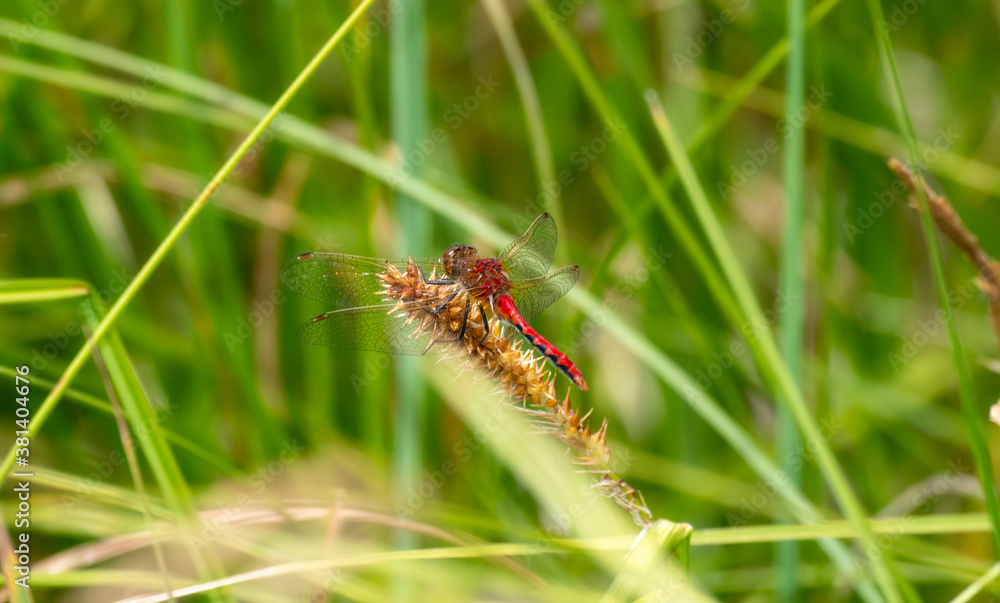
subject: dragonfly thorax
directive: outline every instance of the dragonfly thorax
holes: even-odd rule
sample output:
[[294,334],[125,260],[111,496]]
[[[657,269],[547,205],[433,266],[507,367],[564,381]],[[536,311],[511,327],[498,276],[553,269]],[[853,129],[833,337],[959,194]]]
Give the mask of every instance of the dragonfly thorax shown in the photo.
[[507,294],[510,288],[510,281],[507,275],[503,269],[500,261],[495,258],[486,258],[476,262],[472,271],[475,274],[476,286],[482,289],[482,296],[494,296]]
[[467,245],[453,245],[442,256],[442,267],[450,279],[458,282],[466,288],[475,292],[476,297],[483,298],[505,294],[510,290],[510,281],[503,269],[501,262],[495,258],[480,258],[478,252],[475,247]]

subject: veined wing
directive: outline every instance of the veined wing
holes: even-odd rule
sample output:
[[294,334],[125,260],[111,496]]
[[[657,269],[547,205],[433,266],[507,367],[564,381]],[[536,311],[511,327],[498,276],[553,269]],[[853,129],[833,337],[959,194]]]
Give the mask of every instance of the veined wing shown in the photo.
[[[333,253],[314,252],[302,254],[288,261],[282,269],[281,278],[285,285],[298,293],[329,304],[336,309],[370,306],[385,303],[385,298],[378,293],[383,290],[381,275],[385,270],[387,262],[397,267],[401,272],[405,272],[409,259],[383,259]],[[442,274],[440,258],[413,258],[414,264],[423,269],[426,279],[439,278]]]
[[571,265],[533,279],[519,281],[512,283],[511,296],[521,316],[528,321],[538,315],[550,305],[569,291],[579,278],[579,266]]
[[[425,336],[413,336],[417,321],[407,325],[405,318],[400,316],[400,312],[388,313],[392,306],[370,306],[352,308],[334,311],[322,314],[303,324],[298,331],[298,338],[306,343],[345,349],[363,350],[401,355],[422,355],[430,340]],[[432,346],[427,353],[445,352],[445,346]]]
[[506,246],[497,257],[501,262],[506,273],[513,280],[527,280],[543,276],[547,273],[554,257],[557,241],[557,233],[554,219],[547,213],[542,213],[531,225],[523,235]]

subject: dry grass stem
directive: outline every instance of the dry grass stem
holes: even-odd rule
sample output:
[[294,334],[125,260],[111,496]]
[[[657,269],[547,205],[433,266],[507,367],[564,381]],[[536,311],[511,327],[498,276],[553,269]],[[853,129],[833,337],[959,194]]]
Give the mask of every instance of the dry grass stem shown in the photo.
[[[923,190],[927,198],[931,215],[938,228],[966,255],[976,268],[979,274],[977,285],[989,297],[989,312],[995,334],[1000,346],[1000,265],[982,249],[976,236],[969,231],[946,197],[939,195],[928,185],[924,179],[920,178],[919,185]],[[916,179],[908,167],[900,161],[894,158],[888,161],[889,168],[893,169],[910,193],[910,206],[919,211],[920,205],[917,195],[917,184]]]
[[[553,376],[544,367],[544,360],[535,356],[533,349],[503,335],[499,319],[484,320],[478,309],[478,303],[460,284],[436,285],[427,283],[416,266],[411,262],[404,273],[388,264],[383,276],[385,298],[397,301],[394,311],[403,320],[415,325],[413,336],[427,335],[436,345],[448,345],[454,358],[465,362],[464,369],[472,369],[493,378],[502,394],[520,405],[511,405],[529,414],[542,432],[552,435],[571,448],[574,460],[598,477],[593,487],[602,494],[613,499],[630,513],[637,524],[644,527],[652,524],[652,517],[640,493],[620,478],[612,466],[611,454],[606,442],[607,420],[603,421],[599,429],[590,431],[588,416],[573,408],[568,392],[561,400],[556,396]],[[428,280],[435,280],[435,275],[427,275]]]

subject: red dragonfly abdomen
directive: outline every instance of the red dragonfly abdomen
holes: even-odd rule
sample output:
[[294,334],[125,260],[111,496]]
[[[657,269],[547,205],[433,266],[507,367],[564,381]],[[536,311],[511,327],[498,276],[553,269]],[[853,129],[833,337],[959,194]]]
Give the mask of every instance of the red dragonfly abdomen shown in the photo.
[[583,376],[571,360],[543,337],[525,321],[518,311],[512,298],[507,295],[501,295],[498,299],[496,305],[499,315],[510,323],[542,354],[549,360],[575,384],[582,390],[588,389]]

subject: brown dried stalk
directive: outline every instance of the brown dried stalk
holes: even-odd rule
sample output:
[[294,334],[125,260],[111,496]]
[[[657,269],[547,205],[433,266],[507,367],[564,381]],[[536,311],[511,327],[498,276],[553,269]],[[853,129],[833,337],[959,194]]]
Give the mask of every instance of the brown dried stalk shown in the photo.
[[[945,196],[937,195],[922,177],[919,183],[924,192],[929,205],[930,213],[937,227],[954,242],[959,249],[966,255],[976,268],[979,274],[975,284],[989,297],[989,312],[995,334],[1000,346],[1000,265],[994,260],[980,247],[977,237],[968,230]],[[915,179],[909,168],[899,160],[892,158],[888,161],[889,167],[894,170],[899,178],[910,192],[910,206],[919,211],[921,206],[918,199]]]
[[[495,380],[501,391],[513,401],[522,404],[512,406],[531,415],[543,432],[554,436],[575,451],[574,460],[599,477],[593,487],[600,493],[613,499],[630,513],[637,524],[643,527],[651,525],[653,520],[641,494],[620,478],[611,466],[611,454],[606,443],[607,420],[593,433],[589,427],[589,412],[583,416],[571,406],[569,394],[561,401],[556,397],[553,376],[541,368],[545,360],[535,357],[530,347],[526,350],[502,334],[499,320],[490,320],[487,328],[468,291],[458,284],[444,285],[428,284],[412,261],[403,273],[389,263],[382,275],[385,297],[398,301],[394,311],[400,314],[400,319],[415,324],[414,336],[427,335],[437,345],[449,345],[456,357],[466,359],[471,366]],[[453,291],[458,293],[442,304]]]

